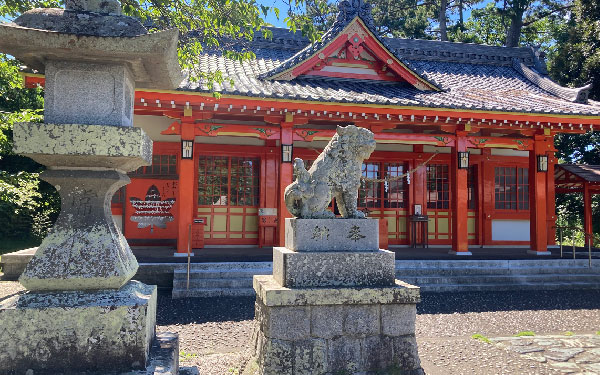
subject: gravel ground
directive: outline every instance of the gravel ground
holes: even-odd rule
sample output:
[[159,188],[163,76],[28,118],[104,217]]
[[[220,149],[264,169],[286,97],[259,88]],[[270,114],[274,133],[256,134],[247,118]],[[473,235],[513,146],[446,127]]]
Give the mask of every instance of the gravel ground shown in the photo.
[[[551,368],[546,364],[528,360],[519,355],[471,338],[476,333],[489,337],[510,336],[522,331],[534,331],[536,335],[559,334],[569,331],[576,333],[594,333],[600,330],[600,291],[565,291],[561,292],[539,291],[535,292],[502,292],[422,294],[422,302],[418,306],[416,330],[420,356],[426,373],[432,375],[475,374],[562,374],[557,370]],[[250,356],[249,346],[253,329],[254,297],[232,298],[203,298],[172,300],[168,294],[160,294],[157,320],[158,330],[176,332],[180,334],[181,366],[197,366],[200,375],[221,375],[236,374]],[[16,282],[0,282],[0,299],[21,289]]]

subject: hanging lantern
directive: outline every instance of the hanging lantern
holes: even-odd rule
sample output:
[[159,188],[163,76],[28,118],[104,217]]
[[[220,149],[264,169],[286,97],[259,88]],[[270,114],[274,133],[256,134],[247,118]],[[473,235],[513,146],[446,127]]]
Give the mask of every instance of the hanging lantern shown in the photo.
[[181,143],[181,158],[184,159],[193,159],[193,152],[194,140],[182,140]]
[[458,152],[458,169],[468,169],[469,167],[469,152]]
[[537,171],[540,172],[547,172],[548,170],[548,156],[546,155],[537,155]]
[[289,144],[282,144],[282,162],[286,163],[290,163],[292,162],[293,154],[293,145]]

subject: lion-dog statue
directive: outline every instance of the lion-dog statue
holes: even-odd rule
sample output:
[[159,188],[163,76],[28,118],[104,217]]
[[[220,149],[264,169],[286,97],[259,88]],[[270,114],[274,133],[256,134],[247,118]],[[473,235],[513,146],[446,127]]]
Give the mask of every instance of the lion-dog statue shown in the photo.
[[335,214],[327,208],[334,196],[340,213],[343,218],[365,218],[364,213],[357,210],[357,201],[363,162],[375,150],[376,144],[373,133],[367,129],[351,125],[344,127],[338,126],[336,133],[307,172],[302,159],[298,158],[294,159],[294,173],[296,180],[285,189],[284,197],[286,205],[291,214],[299,218],[334,218]]

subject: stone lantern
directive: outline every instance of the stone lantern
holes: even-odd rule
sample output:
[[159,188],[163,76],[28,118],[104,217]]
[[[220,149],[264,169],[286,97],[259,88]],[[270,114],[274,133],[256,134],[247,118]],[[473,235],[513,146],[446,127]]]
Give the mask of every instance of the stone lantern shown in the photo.
[[126,173],[151,163],[152,142],[142,129],[132,127],[135,87],[172,89],[177,87],[183,77],[177,60],[178,30],[171,30],[150,34],[137,19],[121,15],[120,3],[115,0],[66,0],[66,9],[32,9],[11,22],[0,25],[0,51],[12,55],[31,68],[44,73],[46,77],[44,123],[21,123],[14,126],[14,151],[47,166],[42,178],[55,186],[61,197],[61,213],[56,223],[42,243],[19,280],[29,292],[0,302],[0,335],[0,343],[9,347],[0,350],[0,373],[24,373],[29,369],[53,373],[83,371],[125,371],[145,368],[154,333],[156,309],[156,288],[131,280],[139,267],[124,237],[112,219],[110,205],[113,194],[130,181]]

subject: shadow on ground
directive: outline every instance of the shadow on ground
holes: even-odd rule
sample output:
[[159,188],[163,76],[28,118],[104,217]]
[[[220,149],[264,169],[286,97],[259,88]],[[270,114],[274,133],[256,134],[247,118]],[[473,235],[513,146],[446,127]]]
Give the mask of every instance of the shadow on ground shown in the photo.
[[549,291],[521,291],[446,293],[422,293],[422,302],[416,306],[419,314],[443,314],[477,312],[512,311],[535,310],[559,310],[582,309],[600,309],[600,290],[579,290]]
[[[535,291],[493,292],[443,293],[422,293],[422,302],[416,306],[419,314],[444,314],[478,312],[541,310],[600,309],[600,290],[588,290],[574,291]],[[157,324],[161,325],[250,320],[254,318],[254,297],[234,297],[171,299],[170,294],[160,293],[158,300]]]
[[165,293],[158,296],[157,325],[184,324],[229,321],[241,321],[254,319],[254,309],[255,297],[231,297],[197,298],[171,299],[170,294]]

